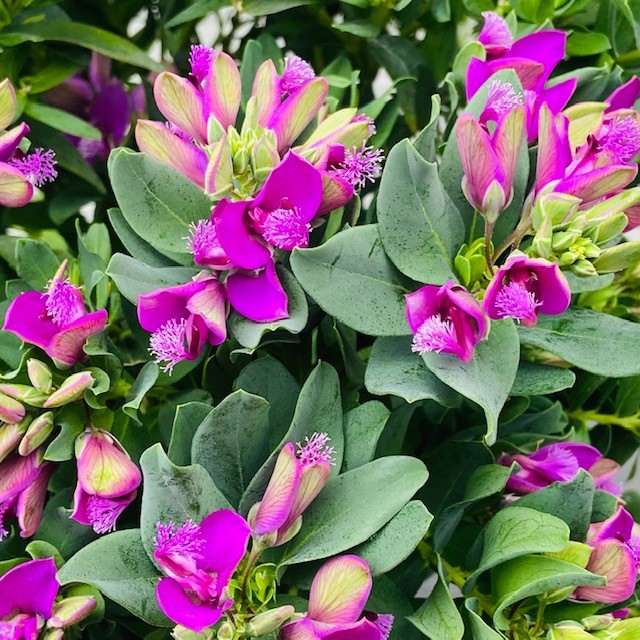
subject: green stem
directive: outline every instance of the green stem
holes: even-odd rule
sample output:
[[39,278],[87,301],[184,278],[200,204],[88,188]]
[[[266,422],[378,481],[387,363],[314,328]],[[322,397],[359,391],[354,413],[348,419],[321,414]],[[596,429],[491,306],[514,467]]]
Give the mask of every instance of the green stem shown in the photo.
[[589,410],[577,409],[567,414],[570,419],[574,419],[582,423],[593,421],[599,424],[618,426],[629,430],[636,433],[640,431],[640,411],[630,416],[619,416],[616,414],[604,414],[594,410]]
[[492,256],[491,247],[491,240],[495,224],[495,222],[490,222],[488,218],[485,217],[485,256],[488,270],[492,276],[494,272],[493,267],[493,262],[494,256]]
[[242,578],[242,588],[243,594],[246,589],[246,585],[251,571],[255,565],[258,558],[264,549],[264,547],[260,545],[256,544],[254,539],[252,547]]
[[468,247],[473,243],[477,221],[478,216],[478,212],[475,208],[474,211],[473,216],[470,227],[467,242]]

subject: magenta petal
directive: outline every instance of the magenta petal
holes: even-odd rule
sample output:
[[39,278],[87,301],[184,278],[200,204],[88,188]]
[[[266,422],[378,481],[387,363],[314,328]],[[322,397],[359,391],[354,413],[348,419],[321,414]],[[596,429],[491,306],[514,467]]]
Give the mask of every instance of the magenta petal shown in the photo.
[[[280,633],[282,640],[321,640],[321,636],[316,630],[312,621],[307,618],[302,618],[304,619],[297,620],[282,627]],[[330,632],[329,628],[326,632]]]
[[620,191],[630,184],[635,178],[638,172],[638,166],[610,165],[563,180],[555,186],[554,191],[565,193],[581,198],[585,204],[599,199],[603,197]]
[[58,331],[56,327],[46,314],[46,296],[40,292],[28,291],[20,294],[11,303],[6,313],[3,330],[12,332],[24,341],[46,349]]
[[[527,59],[541,64],[544,70],[540,80],[540,89],[560,61],[564,58],[567,34],[563,31],[555,30],[542,30],[527,35],[514,42],[510,50],[503,59],[508,61],[513,58],[520,58]],[[535,87],[522,85],[524,89],[532,89]]]
[[[557,264],[547,262],[546,260],[541,260],[533,259],[530,263],[537,277],[538,283],[538,299],[541,304],[538,310],[541,313],[552,315],[563,313],[569,306],[571,299],[571,293],[569,285],[565,277],[560,270]],[[582,468],[587,468],[581,464]]]
[[149,332],[154,332],[171,319],[179,320],[190,315],[186,307],[187,300],[206,286],[206,281],[191,281],[182,285],[160,289],[139,296],[138,303],[138,319],[142,328]]
[[322,636],[325,640],[383,640],[383,635],[380,628],[373,622],[364,617],[355,623],[350,624],[332,625],[332,630],[327,633],[323,633]]
[[633,76],[629,81],[622,85],[611,94],[605,101],[609,105],[605,112],[605,113],[621,109],[628,109],[632,108],[637,100],[640,96],[640,78],[637,76]]
[[225,291],[223,286],[217,279],[210,279],[206,281],[206,286],[200,291],[191,296],[187,303],[187,309],[190,313],[200,316],[203,320],[209,332],[208,341],[214,345],[221,344],[226,338],[227,333],[226,328],[226,323],[227,309]]
[[87,338],[103,330],[107,324],[108,314],[106,310],[102,309],[84,316],[80,318],[67,327],[56,334],[51,341],[49,347],[45,349],[49,356],[63,364],[71,366],[84,357],[83,348]]
[[0,161],[5,162],[10,159],[17,149],[22,139],[29,133],[30,129],[26,123],[22,123],[1,135],[0,136]]
[[223,609],[204,604],[197,604],[193,603],[177,581],[171,578],[163,578],[156,587],[156,594],[158,602],[163,612],[173,621],[198,633],[217,622],[223,614]]
[[425,285],[416,291],[405,295],[406,313],[407,321],[412,332],[414,334],[426,320],[439,312],[438,295],[440,287],[433,285]]
[[111,79],[111,59],[93,51],[88,69],[89,80],[95,89],[100,90],[104,88]]
[[271,259],[271,252],[258,239],[256,235],[251,232],[246,214],[249,203],[245,201],[232,202],[226,201],[221,201],[214,211],[213,218],[218,239],[228,258],[238,267],[251,270],[264,266]]
[[73,504],[73,511],[69,517],[74,520],[80,523],[88,526],[92,524],[88,514],[88,501],[91,496],[83,490],[80,483],[78,482],[74,491]]
[[333,176],[326,172],[322,172],[323,191],[322,200],[318,214],[322,214],[330,212],[348,203],[352,198],[354,194],[354,187],[349,183],[343,179],[337,176]]
[[554,115],[560,113],[568,103],[576,88],[578,82],[578,78],[572,78],[556,84],[540,92],[540,100],[548,105],[551,111]]
[[231,274],[227,280],[227,293],[230,304],[240,314],[256,322],[274,322],[288,317],[288,297],[277,277],[274,264],[271,260],[257,276],[240,273]]
[[568,119],[563,116],[555,117],[547,105],[542,105],[539,112],[539,132],[538,155],[536,171],[536,188],[540,189],[552,181],[562,179],[571,161],[571,150],[568,135]]
[[292,206],[296,208],[303,222],[308,222],[314,218],[318,212],[322,199],[322,178],[320,172],[307,161],[293,152],[289,152],[284,159],[270,174],[260,192],[254,201],[253,206],[270,212],[282,207],[282,200],[286,198]]
[[56,567],[53,558],[46,558],[33,560],[19,565],[10,570],[0,578],[0,619],[11,614],[15,608],[21,613],[30,614],[37,614],[46,619],[51,618],[53,606],[59,587],[56,577]]
[[248,541],[252,531],[244,518],[230,510],[218,510],[205,518],[200,524],[201,537],[205,540],[205,545],[202,550],[203,558],[199,564],[205,571],[218,573],[218,590],[221,591],[223,587],[227,585],[231,576],[246,553]]
[[589,542],[596,542],[608,539],[616,539],[626,541],[630,540],[632,536],[634,524],[634,519],[627,510],[620,506],[617,510],[614,515],[602,522],[594,524],[590,528],[588,538]]
[[583,443],[567,442],[565,443],[561,443],[562,448],[569,451],[574,456],[578,463],[580,468],[588,470],[599,460],[603,457],[598,449],[590,445]]

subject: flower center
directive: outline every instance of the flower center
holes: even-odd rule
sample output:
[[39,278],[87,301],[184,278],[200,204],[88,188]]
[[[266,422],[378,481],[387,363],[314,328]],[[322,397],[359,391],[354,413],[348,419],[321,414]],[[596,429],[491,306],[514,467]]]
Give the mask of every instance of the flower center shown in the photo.
[[47,314],[58,328],[63,328],[70,324],[84,315],[85,311],[80,288],[70,283],[68,279],[59,279],[54,278],[48,282],[46,289],[46,301],[45,305]]
[[179,320],[171,319],[151,335],[149,351],[154,357],[157,364],[166,363],[162,367],[164,372],[171,374],[173,369],[179,362],[190,358],[186,345],[186,328],[187,320],[183,318]]
[[412,351],[421,354],[427,351],[431,351],[439,353],[443,352],[456,352],[458,349],[458,341],[453,323],[449,320],[444,320],[437,314],[426,319],[420,326],[414,335],[412,347]]
[[507,284],[499,291],[496,297],[495,304],[496,309],[501,317],[510,317],[519,322],[523,320],[535,320],[536,316],[536,308],[542,304],[536,298],[533,292],[527,290],[524,284],[515,281]]
[[329,462],[332,466],[334,463],[333,455],[335,451],[334,447],[326,445],[331,440],[327,433],[314,433],[311,437],[305,436],[305,443],[298,442],[296,445],[298,449],[296,453],[297,456],[303,466],[308,466],[319,461]]
[[600,150],[607,154],[613,163],[620,164],[626,164],[633,160],[640,151],[640,127],[636,119],[632,116],[628,116],[624,118],[614,120],[609,126],[607,133],[600,139],[599,144]]
[[285,67],[284,72],[280,80],[280,88],[282,92],[291,94],[300,88],[304,84],[316,76],[310,64],[298,56],[293,54],[288,54],[285,59]]
[[216,51],[204,45],[199,44],[191,46],[189,60],[191,67],[191,72],[200,84],[207,78],[212,63],[216,55]]
[[504,83],[498,80],[494,80],[489,86],[487,100],[487,108],[490,108],[496,115],[498,119],[510,111],[515,107],[524,105],[524,99],[522,94],[517,92],[510,83]]
[[265,239],[272,245],[285,250],[290,251],[297,247],[307,247],[311,230],[310,224],[303,221],[295,207],[290,209],[286,208],[279,208],[269,213],[264,220],[262,234]]
[[100,496],[93,495],[89,497],[87,505],[87,514],[94,531],[99,534],[107,533],[115,530],[116,522],[119,516],[126,507],[127,503],[122,501],[112,500],[100,497]]
[[182,526],[178,527],[172,521],[167,524],[157,523],[157,533],[153,540],[156,555],[166,555],[173,554],[194,556],[201,557],[201,552],[204,545],[204,541],[201,536],[201,531],[200,526],[196,524],[189,518]]
[[194,257],[195,262],[199,264],[212,252],[218,250],[220,247],[214,223],[207,219],[203,219],[195,223],[191,223],[190,227],[190,236],[186,238],[188,247]]
[[21,159],[13,159],[10,163],[14,166],[23,174],[25,178],[35,186],[42,187],[47,182],[51,182],[57,177],[58,173],[54,166],[58,163],[54,158],[56,153],[50,149],[46,151],[41,147],[35,149],[34,153],[28,155]]
[[345,152],[345,158],[336,168],[329,171],[330,174],[344,180],[350,184],[355,188],[362,189],[365,185],[367,181],[373,182],[381,174],[381,164],[383,160],[383,154],[381,150],[367,147],[364,142],[360,149],[354,148]]

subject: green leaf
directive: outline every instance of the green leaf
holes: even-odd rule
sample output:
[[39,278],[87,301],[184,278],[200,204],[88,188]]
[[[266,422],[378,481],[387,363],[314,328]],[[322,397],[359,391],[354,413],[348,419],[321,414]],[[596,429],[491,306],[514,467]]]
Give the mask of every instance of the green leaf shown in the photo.
[[580,469],[577,475],[569,482],[555,482],[546,487],[528,495],[524,496],[515,503],[518,507],[525,507],[549,514],[564,521],[569,526],[571,533],[571,539],[581,542],[585,540],[591,519],[593,500],[595,491],[593,478],[585,470]]
[[269,403],[259,396],[252,395],[242,390],[238,390],[227,397],[207,415],[196,431],[192,445],[192,462],[203,466],[207,471],[231,505],[237,506],[249,483],[269,455]]
[[412,143],[412,145],[419,154],[429,163],[435,163],[437,159],[436,146],[436,137],[438,133],[438,123],[441,112],[441,98],[439,94],[434,94],[431,98],[431,112],[430,121],[418,135]]
[[95,140],[101,140],[102,136],[101,132],[87,122],[65,111],[36,102],[27,100],[25,107],[25,113],[32,118],[57,130],[77,137]]
[[350,552],[362,558],[368,563],[373,576],[381,575],[396,567],[410,555],[422,540],[426,534],[432,521],[433,517],[421,501],[414,500],[407,503],[391,520],[367,541],[351,550]]
[[54,439],[48,445],[45,451],[44,458],[53,462],[61,462],[73,459],[75,440],[85,430],[86,414],[85,409],[79,404],[72,404],[66,406],[56,413],[55,418],[55,425],[60,427],[60,431]]
[[528,508],[516,506],[498,512],[484,528],[482,538],[484,543],[482,556],[478,567],[470,577],[465,585],[465,591],[472,589],[478,576],[486,571],[511,559],[533,553],[556,552],[562,551],[568,544],[570,531],[566,523],[557,517]]
[[162,612],[157,603],[155,590],[161,576],[149,559],[142,544],[139,528],[112,533],[96,540],[79,551],[59,571],[57,577],[62,586],[76,582],[88,584],[97,588],[103,594],[149,624],[162,627],[172,627],[173,623]]
[[331,26],[336,30],[348,33],[363,38],[375,38],[381,33],[381,26],[374,23],[369,20],[363,19],[361,20],[353,20],[340,23],[335,23]]
[[345,447],[343,465],[343,471],[347,471],[363,465],[371,461],[374,457],[379,438],[385,426],[390,415],[389,410],[379,401],[369,401],[352,409],[344,417],[344,427]]
[[555,5],[553,0],[512,0],[511,5],[515,11],[518,17],[534,24],[542,24],[545,20],[553,18]]
[[272,322],[262,323],[255,322],[234,311],[230,314],[228,323],[229,331],[243,347],[251,350],[257,348],[263,335],[280,329],[284,329],[293,334],[298,334],[305,328],[308,318],[308,305],[304,292],[296,280],[288,270],[280,264],[276,266],[279,278],[288,297],[288,306],[289,318]]
[[121,148],[112,151],[108,164],[109,175],[116,198],[123,215],[133,231],[160,252],[172,258],[181,257],[181,264],[192,264],[193,258],[187,247],[185,238],[189,236],[189,224],[210,216],[211,202],[199,187],[173,169],[147,155]]
[[452,269],[454,255],[464,241],[464,225],[459,213],[444,189],[439,179],[437,165],[426,161],[411,144],[408,140],[404,140],[393,148],[386,161],[377,200],[378,231],[386,253],[398,269],[415,281],[442,284],[455,278]]
[[173,464],[163,451],[162,446],[158,443],[146,450],[140,460],[143,476],[142,510],[140,518],[142,543],[151,559],[153,555],[153,539],[156,534],[156,523],[161,522],[165,523],[173,522],[179,525],[190,519],[197,523],[201,522],[203,518],[217,510],[230,508],[229,503],[214,483],[209,474],[204,468],[196,464],[190,466],[180,467]]
[[280,13],[296,7],[311,5],[315,4],[317,0],[245,0],[243,3],[243,10],[249,14],[256,17]]
[[530,328],[518,327],[520,342],[541,348],[588,372],[607,377],[626,377],[640,374],[640,325],[606,314],[586,309],[570,307],[564,314],[556,316],[541,315],[536,326]]
[[550,366],[525,361],[520,363],[513,386],[511,390],[511,395],[520,396],[548,395],[572,387],[576,378],[574,373],[570,370],[565,368]]
[[151,292],[159,288],[170,287],[188,282],[198,273],[198,269],[182,267],[174,267],[158,268],[149,266],[135,259],[123,254],[116,253],[111,259],[107,268],[107,274],[115,283],[121,294],[133,304],[137,304],[139,295]]
[[438,557],[438,579],[430,595],[416,612],[416,613],[408,618],[423,634],[432,640],[461,640],[464,634],[464,624],[461,616],[454,602],[443,574],[442,561]]
[[398,396],[410,403],[426,399],[433,400],[444,406],[451,407],[456,405],[459,397],[452,389],[438,379],[427,367],[423,359],[411,351],[411,337],[378,337],[374,343],[369,358],[365,375],[365,386],[370,393],[381,396],[390,394]]
[[[422,462],[414,458],[402,456],[387,456],[330,479],[320,494],[305,512],[301,530],[285,548],[282,565],[288,565],[320,559],[337,554],[363,542],[379,530],[400,511],[427,479],[427,471]],[[377,506],[372,510],[371,505]]]
[[410,333],[405,316],[404,294],[409,291],[400,284],[401,276],[386,256],[379,238],[376,225],[366,225],[342,231],[334,236],[322,246],[310,249],[295,249],[291,256],[291,266],[298,281],[323,310],[351,328],[368,335],[406,335]]
[[110,58],[158,72],[163,71],[163,66],[155,62],[143,51],[134,45],[128,40],[109,32],[90,25],[64,20],[54,20],[44,19],[44,14],[39,22],[33,15],[28,21],[14,23],[0,33],[0,44],[11,47],[24,42],[33,42],[54,41],[77,45],[100,53]]
[[607,580],[603,577],[595,575],[571,563],[545,556],[529,555],[525,555],[503,563],[494,569],[492,573],[492,581],[498,606],[494,614],[494,624],[499,629],[508,629],[509,621],[504,612],[508,607],[528,597],[542,594],[547,591],[559,589],[571,586],[603,586]]
[[261,500],[270,478],[280,449],[288,442],[303,442],[306,436],[311,437],[314,432],[327,434],[331,438],[330,445],[334,447],[334,459],[335,465],[332,469],[332,474],[337,474],[342,465],[344,450],[343,419],[339,378],[335,370],[328,364],[321,361],[311,373],[300,391],[294,415],[290,427],[279,444],[252,480],[244,494],[240,506],[240,513],[247,513],[253,504]]
[[509,320],[493,321],[488,340],[478,344],[472,360],[466,364],[454,355],[426,352],[423,357],[428,368],[443,382],[483,408],[486,417],[487,429],[485,438],[488,444],[494,444],[496,436],[498,416],[509,394],[514,382],[519,362],[519,352],[517,334],[513,322]]
[[292,421],[301,387],[284,365],[270,357],[265,357],[252,362],[243,369],[234,383],[234,389],[243,389],[247,392],[265,398],[269,404],[269,450],[275,449],[282,440]]
[[472,632],[473,640],[504,640],[505,636],[492,628],[477,614],[478,602],[478,598],[467,598],[465,601],[465,605],[470,623],[470,628]]
[[224,0],[196,0],[177,14],[166,23],[166,28],[173,28],[198,19],[216,11],[227,4]]
[[154,362],[147,362],[140,371],[129,393],[127,401],[122,407],[122,410],[131,418],[139,423],[138,416],[138,410],[146,394],[154,385],[157,380],[159,373],[158,365]]
[[29,239],[19,239],[16,245],[16,270],[20,278],[26,282],[35,290],[44,290],[48,281],[54,276],[61,262],[49,247],[43,243]]
[[191,464],[191,451],[193,438],[198,428],[205,418],[214,409],[210,405],[199,402],[188,402],[177,407],[173,423],[170,442],[168,452],[168,456],[174,464],[185,466]]
[[569,36],[567,40],[566,51],[567,55],[572,57],[579,56],[589,56],[608,51],[611,47],[611,43],[605,34],[597,32],[586,32],[574,31]]

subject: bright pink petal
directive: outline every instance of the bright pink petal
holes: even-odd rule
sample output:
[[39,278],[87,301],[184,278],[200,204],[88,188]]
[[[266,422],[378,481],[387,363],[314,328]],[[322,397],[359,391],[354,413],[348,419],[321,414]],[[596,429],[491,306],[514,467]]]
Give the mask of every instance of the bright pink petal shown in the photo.
[[202,96],[190,81],[169,72],[164,72],[159,74],[154,83],[154,94],[158,108],[167,120],[175,125],[198,141],[203,143],[207,142],[207,128],[203,113]]
[[568,120],[563,116],[555,117],[547,105],[542,105],[539,114],[539,131],[538,154],[536,172],[536,188],[540,189],[552,181],[562,179],[571,161],[571,152],[568,135]]
[[227,584],[246,552],[251,530],[244,518],[230,510],[218,510],[205,518],[200,525],[201,536],[206,541],[202,551],[203,558],[198,564],[207,572],[215,572],[218,576],[218,589],[220,590]]
[[621,109],[627,109],[632,108],[637,100],[640,96],[640,78],[637,76],[633,76],[630,80],[614,91],[605,101],[609,105],[605,112],[605,113]]
[[190,313],[200,316],[204,321],[209,331],[208,341],[214,345],[221,344],[226,338],[227,333],[226,328],[226,322],[227,310],[225,290],[223,285],[217,279],[208,279],[205,287],[200,291],[191,296],[187,303],[187,309]]
[[191,281],[182,285],[160,289],[139,296],[137,312],[139,321],[142,328],[149,332],[154,332],[172,319],[179,320],[190,315],[186,306],[189,298],[203,289],[206,285],[206,281]]
[[6,314],[3,330],[12,332],[24,341],[46,349],[53,338],[58,332],[57,328],[46,314],[46,296],[40,292],[29,291],[19,294],[11,303]]
[[412,332],[414,334],[426,320],[439,312],[439,298],[438,294],[440,287],[433,285],[425,285],[416,291],[405,295],[406,313],[407,321]]
[[619,165],[609,165],[563,180],[555,186],[554,191],[565,193],[581,198],[586,203],[598,200],[603,197],[620,191],[630,184],[635,178],[638,172],[637,164],[633,166]]
[[634,524],[634,520],[630,513],[620,505],[615,513],[603,522],[597,523],[590,526],[588,538],[589,542],[597,542],[609,539],[616,539],[626,541],[630,540],[632,536]]
[[141,151],[147,153],[156,159],[174,168],[200,187],[204,189],[204,179],[208,161],[205,152],[194,145],[183,140],[170,131],[163,123],[146,120],[139,120],[136,126],[135,135],[137,144]]
[[322,200],[318,214],[322,214],[330,212],[348,203],[352,198],[354,194],[354,188],[351,184],[337,176],[333,176],[323,170],[322,175]]
[[224,609],[205,604],[195,604],[185,592],[177,581],[167,577],[160,581],[156,589],[156,596],[161,609],[172,621],[198,633],[207,627],[215,624],[222,616]]
[[282,207],[282,201],[286,199],[291,206],[295,207],[303,222],[309,222],[317,215],[322,199],[322,178],[320,172],[307,161],[300,156],[290,151],[283,160],[270,174],[260,192],[254,201],[253,206],[258,207],[266,211],[273,211]]
[[16,510],[21,538],[27,538],[33,536],[36,532],[40,524],[43,513],[49,480],[54,470],[54,466],[50,464],[41,465],[37,478],[19,495]]
[[372,580],[368,564],[360,557],[353,555],[345,555],[333,558],[324,564],[315,575],[310,590],[308,615],[312,620],[324,623],[353,623],[360,617],[372,587]]
[[26,123],[23,123],[0,135],[0,161],[5,162],[11,158],[17,149],[22,139],[29,133],[30,129]]
[[279,86],[279,77],[273,61],[270,58],[260,65],[255,76],[252,89],[252,95],[256,100],[258,119],[258,125],[266,127],[273,113],[279,105],[281,100],[281,92]]
[[105,328],[108,318],[108,313],[105,308],[85,315],[54,335],[49,345],[45,350],[53,359],[65,365],[71,366],[85,357],[83,349],[87,339]]
[[607,580],[606,586],[599,587],[595,586],[586,586],[578,587],[574,593],[575,597],[585,600],[594,600],[601,603],[620,603],[631,597],[634,593],[636,580],[636,570],[633,556],[631,552],[624,544],[617,540],[606,540],[597,544],[588,562],[587,570],[598,575],[605,576]]
[[331,631],[326,631],[322,632],[321,637],[325,640],[386,640],[384,634],[378,625],[365,617],[363,617],[355,623],[349,624],[331,625]]
[[525,124],[525,112],[523,107],[515,107],[500,119],[493,135],[493,146],[498,162],[502,169],[504,174],[504,188],[505,194],[508,198],[511,191],[522,144],[524,140]]
[[271,259],[271,252],[259,241],[257,236],[250,230],[247,215],[248,201],[233,202],[221,201],[214,211],[213,218],[218,239],[228,258],[238,267],[251,270],[264,266]]
[[278,150],[281,152],[287,149],[299,136],[317,115],[328,94],[328,82],[323,78],[318,77],[310,80],[296,92],[288,97],[273,113],[267,127],[275,131],[278,142]]
[[207,115],[213,115],[225,130],[230,126],[235,125],[237,115],[241,100],[241,80],[238,68],[234,60],[225,53],[218,53],[211,64],[204,91],[204,108]]
[[69,517],[74,520],[80,523],[88,526],[92,524],[88,513],[89,499],[92,496],[83,490],[80,483],[77,483],[74,491],[73,504],[73,511]]
[[53,558],[46,558],[33,560],[19,565],[10,570],[0,578],[0,619],[10,615],[16,608],[20,613],[37,614],[46,619],[51,618],[53,606],[59,587],[56,577],[57,570]]
[[30,183],[18,169],[3,162],[0,162],[0,206],[4,206],[14,208],[22,207],[29,203],[33,195],[33,187]]
[[287,295],[278,279],[274,264],[271,260],[257,276],[241,273],[231,274],[227,280],[227,293],[230,304],[240,314],[256,322],[271,322],[283,319],[288,317],[288,300]]
[[[557,65],[565,56],[565,51],[567,34],[563,31],[555,30],[542,30],[527,35],[514,42],[510,50],[503,58],[506,62],[515,58],[526,59],[541,64],[544,71],[538,81],[538,86],[540,90]],[[534,89],[536,86],[525,86],[523,81],[523,89]]]
[[302,618],[304,619],[297,620],[282,627],[280,633],[282,640],[321,640],[321,637],[316,630],[315,626],[309,618]]

